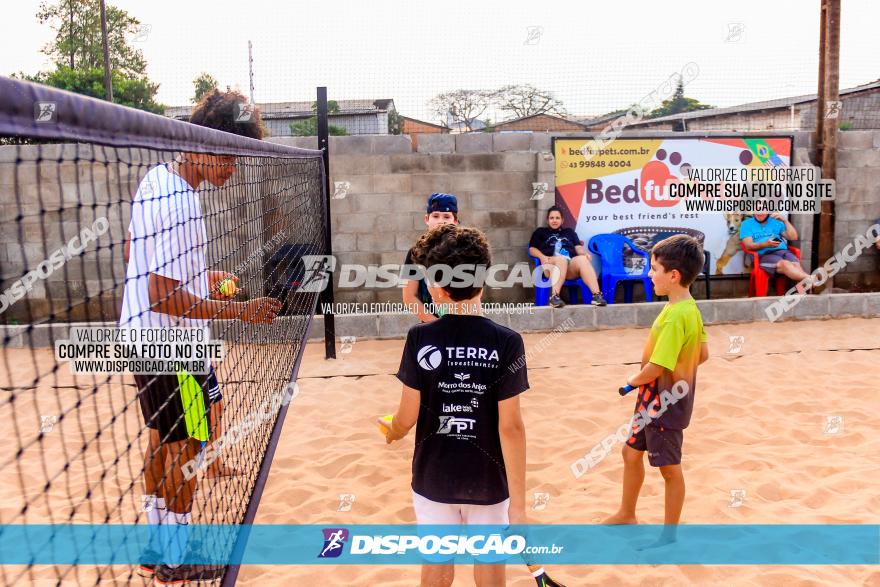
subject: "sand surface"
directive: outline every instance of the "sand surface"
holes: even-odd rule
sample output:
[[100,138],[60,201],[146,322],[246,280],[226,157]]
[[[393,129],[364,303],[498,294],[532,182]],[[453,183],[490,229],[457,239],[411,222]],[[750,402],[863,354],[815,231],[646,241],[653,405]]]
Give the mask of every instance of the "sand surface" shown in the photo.
[[[880,442],[872,415],[880,372],[880,320],[851,319],[776,324],[756,323],[708,327],[711,359],[700,368],[695,413],[685,436],[684,467],[688,491],[682,522],[700,524],[757,524],[880,523]],[[379,436],[372,419],[396,409],[401,386],[394,376],[404,341],[358,341],[335,362],[323,360],[323,345],[309,345],[300,375],[301,393],[289,415],[256,521],[266,523],[350,524],[367,523],[415,523],[409,487],[413,437],[387,447]],[[521,398],[528,439],[527,489],[530,502],[536,492],[551,494],[544,510],[526,512],[535,523],[597,523],[618,507],[623,469],[617,451],[580,479],[575,479],[568,466],[629,417],[633,401],[620,398],[615,389],[637,366],[647,329],[565,333],[529,362],[530,390]],[[552,573],[567,585],[880,585],[880,569],[868,567],[814,566],[558,566]],[[418,566],[338,566],[332,567],[244,567],[239,577],[242,585],[418,586]],[[657,524],[663,521],[663,483],[658,471],[648,468],[639,508],[641,522]],[[508,569],[508,586],[529,587],[535,584],[522,566]],[[835,435],[825,433],[827,417],[843,416],[843,430]],[[454,586],[473,585],[470,567],[459,566]],[[351,511],[338,513],[341,493],[356,495]],[[745,502],[739,507],[729,507],[731,490],[746,490]],[[524,336],[527,349],[536,347],[547,334],[529,334]],[[744,336],[741,353],[729,354],[731,336]]]
[[[682,522],[763,524],[880,523],[880,437],[876,432],[876,382],[880,377],[880,319],[772,323],[708,326],[711,359],[700,368],[694,420],[685,434],[684,467],[688,491]],[[308,344],[300,373],[300,392],[288,413],[256,522],[306,524],[415,523],[409,488],[413,439],[386,446],[375,428],[374,418],[396,409],[401,386],[394,376],[404,341],[358,341],[335,361],[323,360],[323,344]],[[118,412],[133,398],[131,382],[120,377],[106,382],[54,372],[51,351],[5,349],[0,367],[0,387],[28,387],[39,373],[40,387],[52,380],[51,393],[20,394],[14,409],[6,402],[0,408],[7,430],[3,446],[10,449],[22,438],[31,448],[18,460],[7,450],[0,466],[0,520],[15,521],[22,504],[22,483],[31,505],[26,521],[62,521],[72,509],[68,494],[78,494],[89,482],[99,488],[99,507],[75,507],[75,521],[133,521],[140,492],[141,447],[140,418],[136,404],[97,441],[89,445],[64,482],[43,493],[44,467],[52,471],[82,448],[78,442],[64,444],[59,440],[86,429],[86,438],[100,427],[102,409]],[[637,366],[647,329],[564,333],[529,361],[530,390],[521,398],[528,437],[527,487],[530,504],[534,493],[550,494],[545,508],[526,512],[535,523],[597,523],[617,508],[623,469],[617,451],[578,480],[568,467],[631,415],[632,399],[620,399],[615,389]],[[553,566],[553,574],[567,585],[880,585],[880,569],[864,566],[570,566]],[[417,566],[340,566],[243,566],[239,585],[292,587],[301,585],[410,587],[419,584]],[[649,467],[638,510],[642,523],[662,523],[663,483],[658,472]],[[70,434],[46,435],[42,447],[35,440],[41,414],[71,410],[75,401],[83,402],[77,419],[59,424],[56,433],[69,427]],[[201,481],[202,510],[213,509],[235,492],[236,486]],[[18,583],[54,586],[56,570],[41,567]],[[94,571],[83,567],[65,573],[64,585],[94,584]],[[508,569],[508,586],[520,587],[535,585],[522,566]],[[244,413],[246,407],[235,388],[227,389],[231,413]],[[95,476],[118,455],[124,455],[105,482],[96,484]],[[263,352],[241,362],[263,370],[272,356]],[[457,567],[456,586],[473,585],[469,566]],[[131,571],[116,567],[104,577],[127,583]],[[540,347],[547,334],[524,335],[527,350]],[[340,493],[356,496],[351,510],[339,512]],[[842,430],[826,433],[828,417],[842,416]],[[730,507],[732,490],[745,490],[745,501],[738,507]],[[741,352],[730,353],[730,336],[744,336]],[[0,582],[7,584],[16,569],[0,569]]]

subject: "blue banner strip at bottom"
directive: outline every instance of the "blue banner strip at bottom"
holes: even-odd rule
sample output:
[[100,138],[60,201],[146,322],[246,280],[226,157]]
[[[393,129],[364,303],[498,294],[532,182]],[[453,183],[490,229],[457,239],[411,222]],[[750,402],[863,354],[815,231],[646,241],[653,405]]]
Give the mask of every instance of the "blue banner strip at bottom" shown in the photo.
[[[880,525],[645,525],[623,526],[585,525],[466,526],[368,525],[249,525],[200,525],[178,526],[58,524],[54,525],[0,525],[0,564],[99,564],[176,563],[251,564],[351,564],[494,563],[587,564],[820,565],[880,565]],[[245,549],[234,550],[236,539],[245,527],[249,533]]]

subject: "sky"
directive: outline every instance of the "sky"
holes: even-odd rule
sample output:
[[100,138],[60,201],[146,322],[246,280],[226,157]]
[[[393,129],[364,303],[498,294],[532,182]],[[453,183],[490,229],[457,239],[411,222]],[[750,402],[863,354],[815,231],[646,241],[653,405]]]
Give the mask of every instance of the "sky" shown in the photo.
[[[582,0],[578,2],[452,2],[387,0],[383,2],[279,2],[275,0],[222,1],[114,0],[109,2],[142,21],[142,34],[131,42],[145,53],[150,78],[161,85],[157,99],[167,105],[188,105],[193,94],[193,78],[206,71],[222,83],[248,92],[248,39],[254,43],[254,98],[258,102],[314,100],[316,86],[327,85],[330,99],[392,98],[401,114],[436,121],[427,104],[437,93],[459,89],[494,89],[507,84],[529,84],[554,93],[571,115],[597,115],[638,102],[691,62],[697,65],[697,76],[688,83],[686,94],[716,107],[816,92],[817,83],[820,0],[738,0],[734,2],[618,0]],[[840,88],[846,88],[880,79],[879,3],[872,0],[842,0]],[[41,49],[52,37],[51,29],[36,20],[39,0],[6,0],[1,27],[0,75],[51,68]]]

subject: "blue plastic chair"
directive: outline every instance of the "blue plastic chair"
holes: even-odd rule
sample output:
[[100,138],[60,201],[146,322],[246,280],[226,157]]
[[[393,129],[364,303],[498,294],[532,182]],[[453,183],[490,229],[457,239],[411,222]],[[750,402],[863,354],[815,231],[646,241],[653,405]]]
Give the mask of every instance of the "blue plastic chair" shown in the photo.
[[[600,286],[608,304],[613,304],[617,284],[622,282],[624,286],[624,303],[632,303],[633,295],[633,282],[641,281],[643,285],[647,302],[653,301],[653,289],[651,280],[648,274],[650,267],[650,255],[637,247],[628,237],[618,234],[600,234],[592,237],[588,244],[588,248],[591,252],[600,256],[601,262]],[[629,246],[636,254],[645,258],[645,267],[641,274],[627,273],[623,262],[623,245]]]
[[[581,299],[583,304],[587,304],[591,303],[592,297],[592,293],[588,286],[579,278],[564,280],[563,286],[568,290],[568,295],[569,303],[576,303],[579,288]],[[535,306],[548,306],[552,287],[551,279],[544,275],[542,270],[535,284]],[[533,261],[536,268],[541,264],[539,259],[529,254],[530,259]]]

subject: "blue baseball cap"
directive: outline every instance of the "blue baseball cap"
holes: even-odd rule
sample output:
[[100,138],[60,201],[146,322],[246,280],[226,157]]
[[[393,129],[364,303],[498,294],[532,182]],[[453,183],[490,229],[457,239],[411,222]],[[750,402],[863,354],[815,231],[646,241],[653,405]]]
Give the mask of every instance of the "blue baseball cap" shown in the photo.
[[435,211],[442,212],[449,212],[458,213],[458,207],[456,195],[443,193],[434,193],[429,196],[427,204],[427,213],[429,214]]

